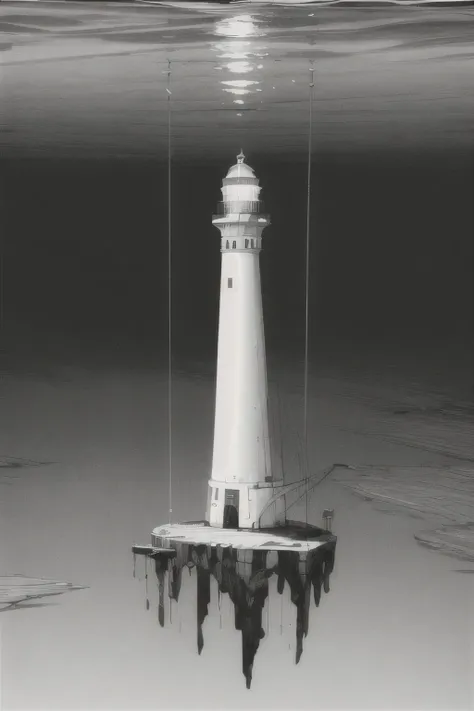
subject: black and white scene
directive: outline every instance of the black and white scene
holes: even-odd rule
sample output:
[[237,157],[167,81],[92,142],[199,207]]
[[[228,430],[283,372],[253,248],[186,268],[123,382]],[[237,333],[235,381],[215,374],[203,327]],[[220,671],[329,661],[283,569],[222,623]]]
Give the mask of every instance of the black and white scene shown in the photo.
[[6,0],[0,4],[0,703],[1,711],[170,710],[467,711],[474,708],[474,381],[473,377],[474,97],[474,4],[468,0],[350,0],[122,1]]

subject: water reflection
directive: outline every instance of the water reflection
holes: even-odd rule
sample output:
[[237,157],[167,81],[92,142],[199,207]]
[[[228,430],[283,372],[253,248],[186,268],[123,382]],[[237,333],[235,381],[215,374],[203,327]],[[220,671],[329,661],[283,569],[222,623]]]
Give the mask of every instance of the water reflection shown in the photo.
[[[234,607],[234,628],[242,633],[242,669],[248,690],[251,685],[254,660],[261,641],[265,636],[262,618],[269,594],[269,579],[275,574],[277,578],[277,588],[279,595],[283,594],[286,582],[290,589],[291,601],[296,608],[296,645],[295,662],[299,663],[303,650],[303,637],[307,636],[309,629],[309,616],[312,587],[314,603],[319,608],[322,591],[329,593],[329,579],[334,567],[336,539],[328,535],[328,540],[317,548],[307,551],[236,549],[231,547],[198,545],[172,541],[177,554],[172,559],[167,555],[157,553],[152,555],[159,593],[158,614],[159,623],[163,628],[165,621],[165,588],[168,588],[168,599],[178,602],[182,584],[182,575],[184,568],[196,568],[197,590],[197,646],[199,655],[204,647],[203,624],[208,614],[211,601],[211,576],[217,581],[219,609],[222,594],[227,594]],[[148,587],[148,557],[145,557],[146,605],[149,610]]]
[[[248,40],[247,38],[263,37],[266,33],[262,22],[257,16],[247,15],[240,15],[229,18],[224,18],[216,22],[214,30],[216,36],[230,38],[224,42],[213,43],[212,49],[220,60],[232,60],[221,62],[216,68],[232,74],[244,75],[252,73],[253,81],[242,80],[238,81],[223,79],[220,83],[224,85],[223,91],[238,96],[248,95],[263,90],[250,88],[261,84],[261,75],[257,73],[264,69],[261,58],[268,56],[267,47],[259,45],[253,40]],[[233,104],[245,105],[245,100],[239,98],[233,100]]]
[[266,33],[259,26],[259,21],[255,15],[240,15],[232,17],[220,19],[216,24],[215,33],[222,36],[240,38],[247,37],[262,36]]

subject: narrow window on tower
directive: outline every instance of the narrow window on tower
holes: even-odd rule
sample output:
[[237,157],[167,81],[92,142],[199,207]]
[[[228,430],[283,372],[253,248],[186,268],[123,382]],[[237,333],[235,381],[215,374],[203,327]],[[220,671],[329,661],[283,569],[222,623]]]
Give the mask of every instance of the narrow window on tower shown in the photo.
[[227,239],[226,244],[226,249],[229,249],[229,242]]
[[233,280],[232,278],[228,278],[228,288],[232,288],[233,286]]
[[245,241],[245,248],[248,248],[249,244],[249,240],[247,238]]
[[236,249],[236,241],[233,241],[232,244],[232,249]]
[[254,241],[252,238],[251,243],[251,247],[253,250],[254,246]]

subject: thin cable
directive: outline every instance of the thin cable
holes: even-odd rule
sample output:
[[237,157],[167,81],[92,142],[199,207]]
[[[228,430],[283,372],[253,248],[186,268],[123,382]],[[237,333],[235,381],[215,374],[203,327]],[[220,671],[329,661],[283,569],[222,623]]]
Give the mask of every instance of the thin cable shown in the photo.
[[305,347],[304,370],[304,443],[306,462],[306,481],[305,516],[306,526],[308,523],[308,494],[307,490],[308,480],[308,393],[308,367],[309,345],[309,258],[310,236],[310,209],[311,187],[311,164],[312,142],[312,112],[314,81],[314,72],[313,61],[311,60],[310,65],[311,79],[309,87],[310,88],[309,101],[309,124],[308,147],[307,197],[306,245],[306,264],[305,287]]
[[0,226],[1,230],[0,235],[0,337],[3,337],[4,327],[4,302],[5,290],[4,281],[5,271],[4,267],[5,251],[5,226],[3,220],[3,216],[5,212],[3,197],[3,178],[0,183],[0,213],[2,217],[2,223]]
[[281,406],[281,403],[279,381],[276,381],[277,387],[278,407],[279,427],[280,449],[281,466],[282,476],[282,480],[284,484],[285,478],[285,468],[284,457],[283,434]]
[[167,83],[168,127],[168,440],[169,462],[169,522],[171,525],[172,505],[172,270],[172,254],[171,203],[172,205],[171,196],[171,94],[170,86],[171,80],[171,63],[168,59]]

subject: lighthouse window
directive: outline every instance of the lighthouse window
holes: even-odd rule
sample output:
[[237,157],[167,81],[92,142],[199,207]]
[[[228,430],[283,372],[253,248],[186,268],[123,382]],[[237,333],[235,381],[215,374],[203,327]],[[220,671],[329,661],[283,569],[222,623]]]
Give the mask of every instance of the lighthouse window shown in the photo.
[[248,248],[249,244],[249,240],[247,238],[245,241],[245,248]]
[[233,286],[233,280],[232,278],[228,278],[228,288],[232,288]]
[[254,241],[252,238],[251,243],[251,248],[254,248]]
[[229,242],[227,239],[226,244],[226,249],[229,249]]
[[236,241],[233,241],[232,244],[232,249],[236,249]]

